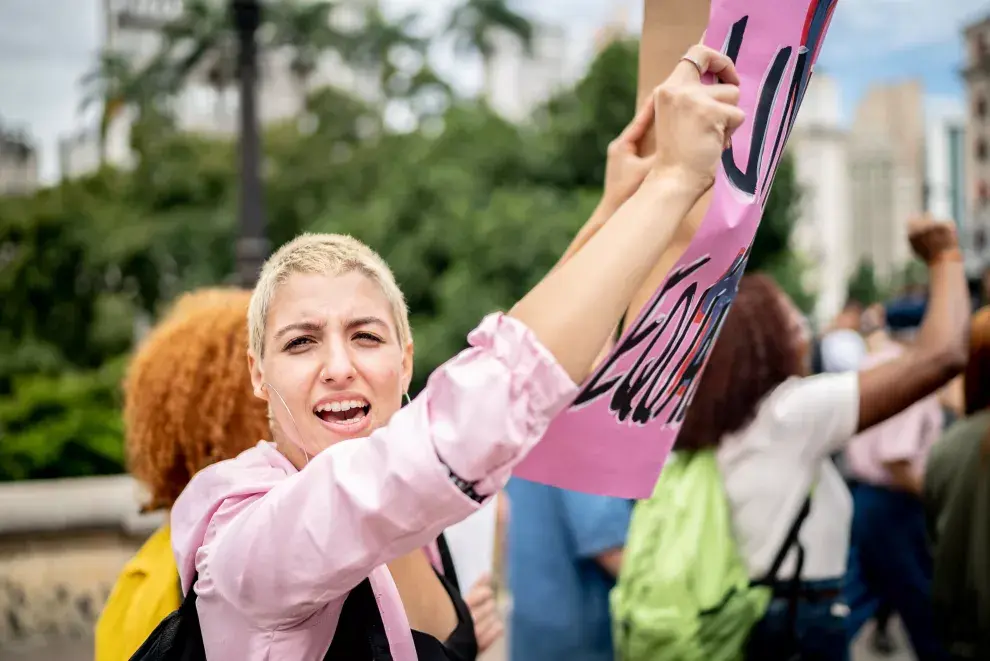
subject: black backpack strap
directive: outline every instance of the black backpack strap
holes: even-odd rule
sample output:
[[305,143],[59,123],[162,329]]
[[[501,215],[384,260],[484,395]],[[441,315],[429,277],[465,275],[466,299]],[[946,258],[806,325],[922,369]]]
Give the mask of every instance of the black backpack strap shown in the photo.
[[802,590],[801,577],[805,559],[805,551],[799,540],[799,535],[804,522],[810,514],[812,496],[809,494],[797,516],[793,522],[769,570],[765,576],[754,584],[768,587],[776,591],[784,582],[778,580],[778,574],[790,550],[796,547],[797,557],[793,575],[787,583],[787,588],[786,596],[788,604],[787,617],[790,649],[796,654],[799,648],[797,628],[798,608]]
[[441,533],[437,540],[437,544],[443,570],[444,576],[459,594],[461,592],[455,566],[444,535]]
[[754,582],[755,585],[774,586],[777,582],[777,576],[789,552],[796,544],[799,548],[799,560],[803,560],[803,551],[798,543],[798,538],[804,522],[810,513],[811,503],[811,495],[809,494],[797,516],[793,522],[770,568],[764,577]]

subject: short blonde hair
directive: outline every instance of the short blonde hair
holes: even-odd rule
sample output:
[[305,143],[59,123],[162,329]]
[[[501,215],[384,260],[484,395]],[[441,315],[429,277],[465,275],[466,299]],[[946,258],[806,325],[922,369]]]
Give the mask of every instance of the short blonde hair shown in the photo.
[[390,269],[382,258],[364,243],[348,235],[334,234],[303,234],[285,244],[266,261],[252,295],[248,314],[249,346],[254,355],[260,359],[264,354],[264,342],[268,314],[277,289],[292,273],[341,275],[354,271],[358,271],[376,283],[384,294],[391,308],[400,346],[404,347],[412,340],[406,303]]

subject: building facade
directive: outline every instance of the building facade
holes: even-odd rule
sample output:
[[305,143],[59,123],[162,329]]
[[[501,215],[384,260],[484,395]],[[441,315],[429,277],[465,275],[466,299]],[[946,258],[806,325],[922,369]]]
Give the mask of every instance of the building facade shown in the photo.
[[966,120],[964,111],[960,108],[936,108],[930,107],[928,111],[928,129],[926,137],[926,151],[927,169],[926,180],[927,210],[936,218],[954,221],[964,245],[967,241],[969,227],[966,172]]
[[820,326],[827,325],[844,305],[849,277],[856,265],[851,248],[852,219],[852,205],[848,151],[848,133],[841,125],[841,93],[837,81],[819,72],[812,78],[790,139],[788,149],[794,161],[796,175],[801,191],[801,211],[793,236],[794,248],[801,253],[808,265],[806,288],[816,293],[815,322]]
[[966,187],[966,202],[969,213],[969,226],[967,230],[967,266],[972,276],[976,277],[990,267],[990,109],[990,31],[990,16],[965,28],[964,33],[966,58],[963,71],[967,94],[965,151]]
[[911,259],[907,230],[909,221],[926,210],[926,170],[924,97],[921,83],[913,81],[870,86],[858,107],[851,128],[849,153],[851,177],[853,228],[851,246],[856,262],[867,260],[872,262],[878,277],[886,279],[896,276]]

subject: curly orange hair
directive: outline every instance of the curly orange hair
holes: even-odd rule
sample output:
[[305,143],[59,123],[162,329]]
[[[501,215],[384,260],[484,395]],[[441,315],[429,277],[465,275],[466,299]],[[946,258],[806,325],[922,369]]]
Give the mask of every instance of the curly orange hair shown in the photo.
[[247,364],[247,312],[251,293],[236,289],[207,289],[184,295],[179,299],[170,312],[142,343],[130,364],[124,385],[124,416],[128,462],[131,473],[150,490],[150,501],[144,510],[169,509],[193,475],[210,464],[233,457],[269,434],[266,404],[254,396]]

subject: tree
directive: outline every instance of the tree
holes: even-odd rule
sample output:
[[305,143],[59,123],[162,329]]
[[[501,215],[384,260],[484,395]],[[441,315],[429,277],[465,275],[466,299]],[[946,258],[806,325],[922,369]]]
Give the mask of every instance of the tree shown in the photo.
[[915,293],[919,291],[924,291],[928,278],[928,270],[922,261],[914,258],[903,266],[895,275],[889,285],[890,293]]
[[868,259],[863,259],[859,263],[848,284],[848,297],[865,305],[870,305],[881,301],[884,297],[882,289],[878,282],[872,262]]
[[349,40],[353,37],[335,29],[331,22],[331,17],[336,7],[335,3],[323,1],[300,3],[296,0],[280,0],[266,8],[274,29],[273,48],[285,47],[291,50],[290,69],[295,77],[299,92],[301,103],[306,106],[310,80],[317,69],[321,58],[326,51],[336,51],[342,54],[346,53]]
[[[416,26],[420,17],[415,13],[408,13],[395,20],[387,18],[377,5],[370,5],[364,8],[362,27],[352,38],[345,55],[346,61],[360,72],[373,76],[376,80],[382,110],[389,100],[399,98],[409,98],[426,87],[433,86],[448,94],[450,89],[432,70],[427,63],[426,54],[429,43],[427,39],[416,35]],[[406,60],[405,66],[399,63]]]
[[804,287],[804,276],[808,265],[800,254],[793,250],[791,245],[793,230],[799,220],[801,193],[791,156],[785,153],[778,167],[767,203],[758,229],[753,242],[747,270],[751,272],[763,271],[772,276],[803,312],[810,312],[814,306],[814,295]]
[[637,91],[638,42],[634,40],[612,42],[592,63],[586,75],[572,88],[556,94],[536,114],[536,126],[543,139],[543,149],[539,155],[541,161],[534,176],[546,177],[546,183],[569,188],[599,187],[603,184],[605,163],[603,157],[610,142],[623,130],[635,112]]
[[489,103],[492,99],[494,79],[493,66],[497,48],[496,35],[500,33],[507,34],[518,40],[527,55],[532,53],[534,29],[530,21],[510,8],[507,0],[463,0],[462,4],[456,7],[450,17],[447,30],[455,39],[455,48],[462,53],[477,53],[482,61],[484,73],[484,97]]
[[216,95],[216,110],[219,120],[227,120],[228,110],[225,103],[226,93],[236,81],[237,71],[237,45],[226,3],[203,0],[187,0],[180,15],[162,27],[162,49],[154,61],[167,63],[178,86],[201,74]]
[[127,104],[135,100],[139,95],[139,87],[141,79],[134,70],[130,59],[112,51],[105,50],[100,53],[96,66],[85,74],[81,82],[83,89],[83,97],[80,107],[80,112],[84,112],[94,105],[102,105],[99,126],[99,148],[101,164],[105,163],[107,138],[111,124],[119,116]]
[[[467,331],[486,313],[508,307],[549,270],[601,196],[605,147],[633,116],[636,94],[636,49],[633,43],[617,43],[602,52],[579,83],[553,97],[530,123],[516,124],[497,115],[483,102],[457,98],[442,114],[442,127],[397,133],[384,126],[378,104],[334,88],[311,90],[308,111],[314,120],[304,133],[295,120],[264,128],[265,237],[276,246],[305,231],[344,232],[364,240],[387,260],[407,298],[416,341],[414,393],[433,369],[463,348]],[[181,133],[149,104],[131,134],[139,160],[131,171],[107,169],[24,198],[0,198],[0,463],[0,480],[122,471],[118,382],[137,327],[163,310],[178,294],[193,288],[229,282],[235,266],[239,191],[234,142]],[[750,268],[768,269],[787,287],[800,284],[800,263],[788,248],[798,190],[788,161],[783,162],[756,241]]]

